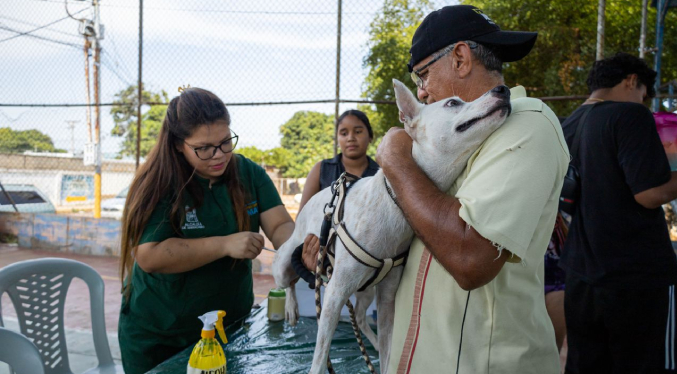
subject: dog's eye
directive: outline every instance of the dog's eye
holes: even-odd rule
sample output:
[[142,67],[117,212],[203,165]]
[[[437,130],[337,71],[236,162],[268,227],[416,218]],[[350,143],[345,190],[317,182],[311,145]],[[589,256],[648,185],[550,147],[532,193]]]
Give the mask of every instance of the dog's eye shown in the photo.
[[443,105],[446,107],[451,107],[460,106],[462,103],[458,100],[454,99],[450,99]]

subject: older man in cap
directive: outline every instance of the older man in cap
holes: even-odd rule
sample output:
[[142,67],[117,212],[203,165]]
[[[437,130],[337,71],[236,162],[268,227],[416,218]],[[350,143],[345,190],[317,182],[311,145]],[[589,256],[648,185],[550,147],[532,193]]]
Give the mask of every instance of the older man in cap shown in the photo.
[[[504,124],[472,155],[464,171],[450,191],[440,191],[417,166],[411,156],[412,139],[401,129],[390,129],[378,149],[378,161],[392,185],[404,213],[416,234],[397,294],[393,337],[389,360],[380,364],[390,373],[558,373],[560,369],[554,331],[545,308],[544,293],[544,255],[554,225],[562,182],[568,165],[569,155],[558,119],[549,107],[539,100],[526,97],[525,89],[519,86],[511,89],[512,112]],[[537,33],[504,31],[477,7],[464,5],[445,7],[428,15],[414,34],[408,67],[417,86],[418,99],[428,104],[456,95],[467,102],[504,83],[501,63],[520,60],[528,54],[536,41]]]

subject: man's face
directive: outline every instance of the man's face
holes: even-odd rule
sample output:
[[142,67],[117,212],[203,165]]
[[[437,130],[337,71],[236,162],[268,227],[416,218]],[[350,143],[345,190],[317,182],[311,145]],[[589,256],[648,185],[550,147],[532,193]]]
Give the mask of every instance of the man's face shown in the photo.
[[[446,55],[424,69],[418,73],[423,82],[422,87],[417,87],[417,96],[420,101],[425,103],[430,104],[445,98],[458,95],[454,90],[454,85],[456,81],[453,74],[452,63],[453,63],[452,52]],[[431,55],[414,66],[414,71],[418,71],[434,58]]]

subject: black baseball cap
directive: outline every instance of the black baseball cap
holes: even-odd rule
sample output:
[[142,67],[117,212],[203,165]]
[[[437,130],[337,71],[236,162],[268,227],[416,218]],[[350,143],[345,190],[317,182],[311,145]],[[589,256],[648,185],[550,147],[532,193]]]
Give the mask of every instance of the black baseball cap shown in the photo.
[[468,5],[457,5],[453,6],[447,6],[431,13],[425,18],[414,34],[410,51],[411,58],[408,64],[409,73],[413,70],[414,66],[435,52],[453,43],[470,40],[478,43],[492,50],[502,62],[510,62],[520,60],[528,54],[535,43],[538,34],[534,32],[508,31],[502,31],[499,26],[478,8]]

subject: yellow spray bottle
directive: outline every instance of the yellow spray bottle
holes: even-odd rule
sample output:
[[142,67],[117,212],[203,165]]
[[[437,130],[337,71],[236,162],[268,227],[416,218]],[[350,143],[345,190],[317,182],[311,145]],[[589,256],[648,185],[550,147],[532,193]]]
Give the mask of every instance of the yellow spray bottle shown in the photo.
[[226,358],[223,349],[215,337],[215,327],[218,332],[224,344],[228,342],[223,327],[223,318],[227,312],[220,310],[206,313],[198,318],[203,322],[203,329],[201,333],[201,340],[197,343],[192,352],[187,367],[187,374],[226,374]]

